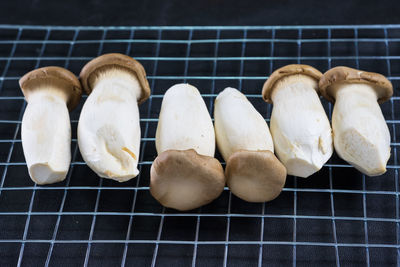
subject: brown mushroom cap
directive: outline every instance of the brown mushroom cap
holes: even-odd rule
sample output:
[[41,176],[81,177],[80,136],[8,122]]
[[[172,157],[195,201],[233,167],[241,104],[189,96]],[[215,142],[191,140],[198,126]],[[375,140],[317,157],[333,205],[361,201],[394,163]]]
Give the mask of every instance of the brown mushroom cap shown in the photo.
[[85,65],[81,71],[80,75],[80,79],[83,87],[85,91],[88,95],[91,93],[93,84],[97,76],[96,73],[103,70],[110,68],[118,68],[127,71],[132,74],[135,75],[139,82],[142,90],[140,99],[138,101],[139,104],[143,103],[150,95],[150,87],[146,77],[146,73],[142,65],[137,61],[129,56],[117,53],[110,53],[97,57],[93,59]]
[[200,155],[193,149],[187,150],[168,150],[161,153],[154,161],[151,168],[150,191],[154,198],[164,206],[176,209],[182,211],[194,209],[209,203],[218,197],[222,192],[225,185],[225,178],[222,166],[218,160],[212,157]]
[[308,65],[298,64],[290,64],[292,65],[287,65],[278,69],[274,71],[263,85],[262,94],[263,100],[269,103],[272,103],[271,95],[274,88],[276,84],[279,80],[283,78],[291,75],[300,74],[307,75],[313,78],[318,82],[323,73],[314,68]]
[[393,94],[393,87],[390,81],[384,76],[378,73],[368,72],[347,67],[342,66],[338,66],[331,69],[324,73],[319,82],[320,91],[323,96],[328,100],[335,103],[335,97],[336,93],[337,85],[344,84],[360,83],[364,84],[368,84],[372,86],[376,92],[378,97],[378,102],[382,103],[388,100]]
[[233,194],[246,201],[251,202],[263,202],[273,200],[280,194],[285,183],[287,174],[286,169],[284,166],[276,157],[272,152],[267,150],[263,151],[253,151],[241,150],[231,155],[227,162],[225,172],[228,185]]
[[29,95],[31,91],[43,89],[50,86],[64,92],[68,96],[67,102],[67,106],[70,111],[74,109],[78,104],[80,100],[82,94],[82,90],[80,82],[74,74],[68,70],[61,67],[53,66],[49,66],[37,69],[36,69],[27,73],[19,79],[19,84],[24,95],[27,101],[29,101]]

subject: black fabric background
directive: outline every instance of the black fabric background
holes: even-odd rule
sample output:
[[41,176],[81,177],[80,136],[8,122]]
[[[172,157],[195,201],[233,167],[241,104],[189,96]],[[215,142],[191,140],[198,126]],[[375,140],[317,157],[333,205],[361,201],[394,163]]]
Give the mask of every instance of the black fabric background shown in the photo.
[[188,1],[172,0],[132,1],[114,0],[110,1],[92,0],[83,1],[79,0],[65,1],[43,0],[17,0],[13,1],[0,1],[0,23],[5,24],[79,25],[295,25],[338,24],[385,24],[400,23],[400,1],[390,0],[371,1],[359,0],[336,1],[322,0],[249,0],[243,1],[221,0]]

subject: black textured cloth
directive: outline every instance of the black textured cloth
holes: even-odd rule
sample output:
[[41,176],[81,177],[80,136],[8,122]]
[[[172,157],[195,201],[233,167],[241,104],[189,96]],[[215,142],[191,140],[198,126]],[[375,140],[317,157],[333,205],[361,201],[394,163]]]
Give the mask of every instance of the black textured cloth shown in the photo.
[[385,24],[400,23],[400,1],[388,0],[373,1],[357,0],[342,1],[314,0],[281,0],[277,1],[257,0],[242,1],[222,0],[189,1],[173,0],[145,0],[133,1],[115,0],[111,1],[91,0],[84,1],[78,0],[63,1],[41,0],[17,0],[13,1],[0,1],[0,23],[5,24],[78,25],[306,25],[329,24]]

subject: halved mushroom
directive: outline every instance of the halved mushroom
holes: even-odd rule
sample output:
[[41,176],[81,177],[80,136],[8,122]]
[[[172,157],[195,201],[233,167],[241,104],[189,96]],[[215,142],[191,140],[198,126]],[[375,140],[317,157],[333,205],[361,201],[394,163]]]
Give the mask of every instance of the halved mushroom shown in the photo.
[[332,136],[332,131],[329,121],[318,96],[318,82],[322,74],[312,66],[295,64],[285,66],[275,71],[265,83],[263,87],[262,94],[264,100],[274,104],[271,116],[270,128],[274,142],[276,154],[286,168],[289,174],[301,177],[308,177],[322,168],[323,164],[327,162],[333,153]]
[[101,177],[113,179],[122,182],[126,181],[137,176],[139,172],[137,168],[141,135],[138,105],[146,100],[150,94],[150,89],[143,66],[131,57],[120,54],[106,54],[92,60],[84,66],[80,74],[82,85],[89,96],[83,106],[78,125],[78,143],[83,158],[89,167]]
[[177,84],[168,89],[163,98],[156,134],[156,147],[158,156],[154,161],[151,168],[150,192],[162,205],[182,211],[197,208],[210,202],[216,198],[222,193],[225,183],[225,178],[222,166],[218,160],[214,158],[215,146],[215,136],[212,121],[205,104],[199,92],[195,87],[188,84]]
[[227,163],[225,171],[227,183],[232,193],[244,200],[251,202],[262,202],[269,201],[277,197],[281,192],[286,180],[286,169],[282,164],[275,156],[272,138],[267,124],[265,120],[243,94],[234,88],[227,88],[216,97],[214,112],[216,137],[218,149]]
[[327,71],[322,77],[319,83],[321,94],[330,101],[335,103],[332,116],[332,124],[334,136],[334,143],[335,149],[339,156],[368,176],[375,176],[380,175],[386,172],[386,165],[390,155],[390,133],[378,103],[382,103],[389,99],[393,93],[393,87],[389,80],[380,74],[363,71],[346,67],[336,67]]
[[76,76],[65,68],[51,66],[37,69],[25,74],[19,81],[20,86],[28,104],[24,113],[22,121],[21,136],[24,154],[31,179],[38,184],[49,184],[59,182],[65,179],[68,171],[71,159],[71,126],[68,108],[70,110],[74,109],[79,102],[82,92],[80,84]]

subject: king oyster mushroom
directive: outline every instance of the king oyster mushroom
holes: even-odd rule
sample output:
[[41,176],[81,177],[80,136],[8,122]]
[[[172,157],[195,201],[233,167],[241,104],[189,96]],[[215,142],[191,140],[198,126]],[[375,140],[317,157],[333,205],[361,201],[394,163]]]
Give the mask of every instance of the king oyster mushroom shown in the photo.
[[158,155],[151,167],[150,191],[154,198],[159,201],[162,205],[182,211],[197,208],[210,202],[216,198],[222,193],[225,183],[225,178],[222,166],[218,160],[214,158],[215,146],[215,136],[212,121],[205,104],[199,92],[195,87],[188,84],[177,84],[168,89],[163,98],[156,134],[156,147]]
[[393,88],[391,83],[383,75],[345,67],[336,67],[327,71],[322,77],[319,83],[321,89],[321,93],[325,98],[334,103],[332,118],[332,123],[335,149],[339,156],[348,162],[363,173],[369,176],[375,176],[380,175],[386,172],[386,165],[390,155],[390,133],[378,103],[382,103],[389,99],[393,93]]
[[303,177],[308,177],[322,168],[323,164],[327,162],[333,153],[332,136],[332,132],[331,127],[318,95],[318,83],[322,74],[313,67],[306,65],[295,64],[285,66],[273,72],[263,86],[262,95],[265,101],[274,104],[271,116],[270,128],[274,142],[276,153],[281,161],[286,167],[288,174]]
[[251,202],[262,202],[269,201],[277,197],[281,192],[286,180],[286,169],[274,154],[274,150],[272,138],[267,124],[265,120],[241,92],[233,88],[227,88],[216,97],[214,112],[216,138],[218,148],[226,162],[227,162],[225,172],[228,185],[233,194],[244,200]]
[[113,179],[122,182],[126,181],[137,176],[139,172],[137,168],[141,135],[138,105],[145,101],[150,96],[150,89],[143,66],[131,57],[120,54],[106,54],[92,60],[84,66],[80,74],[80,78],[84,89],[89,95],[82,109],[78,126],[78,143],[83,158],[89,167],[101,177]]
[[19,83],[26,100],[28,104],[24,113],[22,121],[21,136],[24,154],[31,179],[38,184],[49,184],[59,182],[65,179],[68,171],[71,159],[71,127],[69,114],[69,110],[73,110],[80,101],[82,90],[79,82],[75,75],[69,71],[60,67],[50,66],[34,70],[26,74],[20,79]]

